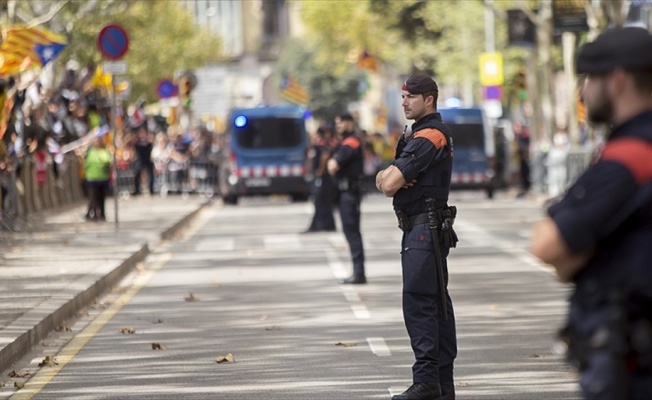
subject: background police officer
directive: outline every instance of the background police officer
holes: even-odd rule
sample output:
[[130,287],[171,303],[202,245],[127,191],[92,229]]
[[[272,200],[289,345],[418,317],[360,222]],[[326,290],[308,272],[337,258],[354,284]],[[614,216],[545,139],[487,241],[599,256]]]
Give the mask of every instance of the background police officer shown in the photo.
[[362,238],[360,230],[360,221],[361,217],[360,206],[362,194],[361,187],[363,172],[363,147],[360,139],[355,134],[354,118],[349,114],[342,114],[335,119],[336,130],[341,139],[333,154],[332,158],[328,160],[327,167],[329,173],[334,176],[337,193],[339,211],[344,234],[349,245],[353,266],[353,275],[339,282],[343,284],[366,284],[366,277],[364,264],[365,260]]
[[555,268],[561,281],[576,283],[571,297],[568,326],[562,331],[569,348],[569,356],[579,367],[581,375],[580,382],[584,396],[588,399],[648,399],[652,394],[652,245],[652,148],[652,37],[645,29],[629,27],[607,31],[581,49],[577,62],[577,72],[585,75],[582,91],[588,117],[593,123],[609,123],[612,127],[604,148],[596,162],[570,187],[562,199],[547,210],[548,217],[536,225],[531,245],[532,253]]
[[[449,252],[449,246],[440,241],[433,240],[434,235],[429,226],[427,200],[434,199],[434,206],[439,210],[447,210],[452,164],[452,145],[448,128],[442,121],[436,107],[438,88],[435,81],[424,75],[414,75],[406,81],[402,89],[402,104],[406,117],[416,121],[412,126],[412,134],[408,137],[402,137],[398,143],[394,164],[376,174],[376,187],[387,196],[393,198],[393,205],[403,232],[401,258],[403,278],[403,311],[405,323],[416,360],[413,366],[413,385],[404,393],[394,396],[392,400],[454,399],[453,364],[457,351],[454,315],[451,299],[447,291],[448,277],[446,258]],[[445,310],[441,301],[442,297],[445,301]],[[437,268],[444,272],[439,276]],[[438,276],[444,277],[442,283]]]
[[333,212],[333,180],[330,174],[326,170],[326,164],[337,143],[337,139],[334,136],[331,128],[326,126],[320,126],[317,130],[317,139],[313,147],[314,153],[312,161],[312,167],[315,177],[313,194],[315,211],[310,225],[306,232],[331,231],[335,231],[336,227]]

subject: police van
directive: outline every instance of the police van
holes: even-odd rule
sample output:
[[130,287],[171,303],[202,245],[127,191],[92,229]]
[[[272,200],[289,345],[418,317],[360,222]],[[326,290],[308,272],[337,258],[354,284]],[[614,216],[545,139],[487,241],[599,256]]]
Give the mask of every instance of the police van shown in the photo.
[[219,179],[220,193],[225,204],[237,204],[239,198],[246,196],[281,194],[289,195],[293,201],[306,201],[310,196],[312,176],[308,164],[309,137],[306,128],[306,119],[307,113],[304,108],[292,106],[241,108],[230,110],[226,127],[227,143],[220,166]]
[[453,169],[451,180],[451,189],[480,189],[486,191],[487,197],[492,198],[494,190],[493,180],[494,176],[493,161],[495,151],[493,134],[483,110],[479,108],[443,108],[438,110],[443,120],[450,128],[453,141],[454,153]]

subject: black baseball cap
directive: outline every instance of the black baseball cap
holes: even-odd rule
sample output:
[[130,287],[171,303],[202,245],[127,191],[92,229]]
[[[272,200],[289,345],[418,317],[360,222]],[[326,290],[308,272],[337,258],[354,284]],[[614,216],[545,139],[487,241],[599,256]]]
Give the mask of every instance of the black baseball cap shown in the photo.
[[424,75],[413,75],[408,78],[402,86],[402,90],[408,91],[411,94],[421,94],[433,92],[438,92],[438,85],[433,79],[428,76]]
[[628,70],[652,70],[652,36],[646,29],[638,27],[627,27],[608,30],[601,34],[592,42],[586,43],[579,52],[576,65],[576,73],[602,73],[609,72],[618,67]]

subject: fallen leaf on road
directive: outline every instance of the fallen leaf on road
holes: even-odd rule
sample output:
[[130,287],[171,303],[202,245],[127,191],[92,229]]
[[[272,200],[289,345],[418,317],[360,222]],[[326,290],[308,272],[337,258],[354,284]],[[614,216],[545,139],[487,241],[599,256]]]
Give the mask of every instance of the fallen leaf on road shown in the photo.
[[25,385],[25,381],[23,380],[17,380],[14,382],[14,386],[19,389],[22,389]]
[[68,324],[66,323],[58,325],[55,329],[55,331],[59,332],[68,331],[72,331],[72,330]]
[[125,334],[135,334],[136,332],[136,330],[132,327],[122,327],[119,331],[120,333]]
[[357,343],[356,343],[339,342],[335,344],[336,346],[347,347],[354,347],[358,345]]
[[5,386],[5,382],[4,381],[0,381],[0,388],[4,387]]
[[13,378],[14,377],[27,377],[32,376],[31,372],[28,370],[24,369],[19,371],[12,370],[12,371],[8,373],[8,376]]
[[188,296],[184,297],[184,300],[187,302],[192,302],[199,301],[198,298],[197,299],[191,291]]
[[234,357],[232,353],[228,353],[227,355],[223,356],[218,356],[215,361],[217,362],[215,363],[234,363],[235,361]]
[[542,357],[538,354],[532,354],[531,353],[530,358],[537,358]]
[[456,382],[455,385],[457,387],[468,387],[469,385],[469,383],[467,382]]
[[274,331],[281,330],[281,328],[277,326],[270,326],[265,328],[266,331]]
[[47,355],[38,365],[39,367],[52,366],[58,365],[56,358],[49,355]]
[[490,305],[489,307],[490,311],[498,311],[499,307],[496,305]]
[[152,350],[165,350],[166,348],[166,346],[160,343],[153,343],[151,344]]
[[268,318],[268,316],[266,315],[262,315],[259,319],[262,321],[267,320]]

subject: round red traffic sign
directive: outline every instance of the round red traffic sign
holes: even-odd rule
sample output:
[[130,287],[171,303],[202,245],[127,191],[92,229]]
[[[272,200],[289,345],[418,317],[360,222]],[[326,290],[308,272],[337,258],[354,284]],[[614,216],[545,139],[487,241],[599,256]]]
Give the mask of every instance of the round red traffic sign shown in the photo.
[[97,39],[97,45],[99,50],[106,59],[113,60],[121,60],[128,51],[129,43],[129,39],[126,30],[121,26],[117,24],[108,24],[100,32]]

